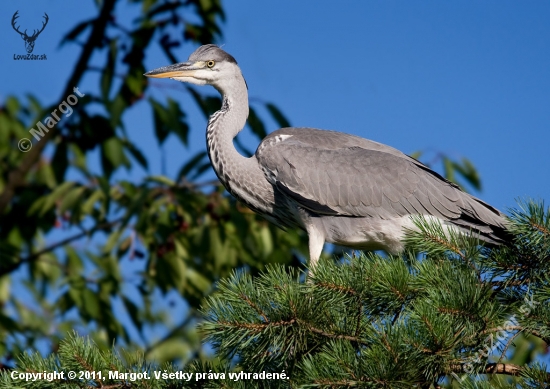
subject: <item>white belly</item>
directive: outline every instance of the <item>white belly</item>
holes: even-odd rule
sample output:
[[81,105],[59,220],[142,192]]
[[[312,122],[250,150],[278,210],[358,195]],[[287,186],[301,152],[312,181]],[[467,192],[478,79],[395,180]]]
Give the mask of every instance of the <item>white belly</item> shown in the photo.
[[[363,250],[383,250],[393,254],[399,253],[404,250],[403,240],[407,230],[413,230],[417,231],[418,227],[414,224],[410,216],[405,216],[388,220],[368,218],[330,217],[321,217],[314,221],[315,226],[324,230],[326,243],[327,242]],[[444,224],[444,221],[431,216],[426,216],[426,218],[439,221],[446,231],[451,227]]]

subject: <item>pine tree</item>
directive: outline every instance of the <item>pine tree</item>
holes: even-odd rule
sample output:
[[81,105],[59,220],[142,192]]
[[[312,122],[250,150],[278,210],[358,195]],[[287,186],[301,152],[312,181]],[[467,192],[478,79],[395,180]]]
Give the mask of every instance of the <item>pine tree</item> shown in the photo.
[[[440,224],[414,220],[421,232],[408,233],[406,253],[398,257],[374,253],[345,256],[339,260],[322,260],[312,276],[281,266],[271,266],[261,275],[254,277],[244,272],[236,272],[218,285],[218,292],[209,299],[203,309],[205,321],[201,326],[206,341],[214,345],[216,360],[192,363],[183,369],[190,379],[136,381],[120,380],[89,381],[24,382],[10,379],[10,372],[3,372],[0,388],[23,387],[102,387],[117,388],[299,388],[411,388],[463,387],[470,388],[550,388],[550,374],[546,365],[540,362],[518,365],[513,362],[514,349],[522,337],[541,344],[550,344],[550,208],[545,209],[543,203],[526,202],[511,211],[510,222],[511,241],[509,245],[493,248],[484,247],[474,237],[444,232]],[[35,354],[20,360],[16,370],[21,371],[102,370],[106,378],[109,369],[130,372],[155,371],[178,372],[175,366],[154,367],[137,357],[123,359],[114,353],[102,353],[90,342],[75,336],[64,342],[58,354],[45,359]]]

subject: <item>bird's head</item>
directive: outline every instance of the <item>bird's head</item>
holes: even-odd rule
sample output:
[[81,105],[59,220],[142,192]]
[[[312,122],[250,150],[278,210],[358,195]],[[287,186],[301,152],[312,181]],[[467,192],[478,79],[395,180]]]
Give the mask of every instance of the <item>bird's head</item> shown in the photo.
[[236,77],[242,77],[241,73],[236,61],[232,56],[213,44],[208,44],[200,47],[190,55],[188,61],[155,69],[145,73],[145,76],[156,78],[170,78],[178,81],[191,83],[198,85],[212,85],[218,89],[223,89],[223,84]]

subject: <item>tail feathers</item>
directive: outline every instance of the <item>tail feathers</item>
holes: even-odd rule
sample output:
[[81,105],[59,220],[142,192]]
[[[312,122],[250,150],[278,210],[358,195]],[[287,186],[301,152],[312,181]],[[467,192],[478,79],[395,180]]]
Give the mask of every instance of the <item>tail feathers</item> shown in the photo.
[[513,236],[506,228],[506,220],[502,218],[503,223],[495,224],[486,224],[476,218],[463,214],[460,218],[448,221],[449,223],[462,229],[473,232],[477,235],[479,239],[493,246],[500,245],[507,245],[512,243]]

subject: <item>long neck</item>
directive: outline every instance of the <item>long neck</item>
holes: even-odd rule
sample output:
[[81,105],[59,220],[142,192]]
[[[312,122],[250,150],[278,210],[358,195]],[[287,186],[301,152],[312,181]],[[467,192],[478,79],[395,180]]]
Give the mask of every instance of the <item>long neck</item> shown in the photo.
[[236,78],[224,85],[216,87],[223,97],[222,107],[210,117],[206,132],[208,154],[214,169],[219,179],[228,191],[238,199],[255,210],[264,213],[270,212],[273,202],[273,188],[267,181],[255,157],[245,158],[234,147],[233,140],[244,127],[249,112],[247,87],[240,73]]

